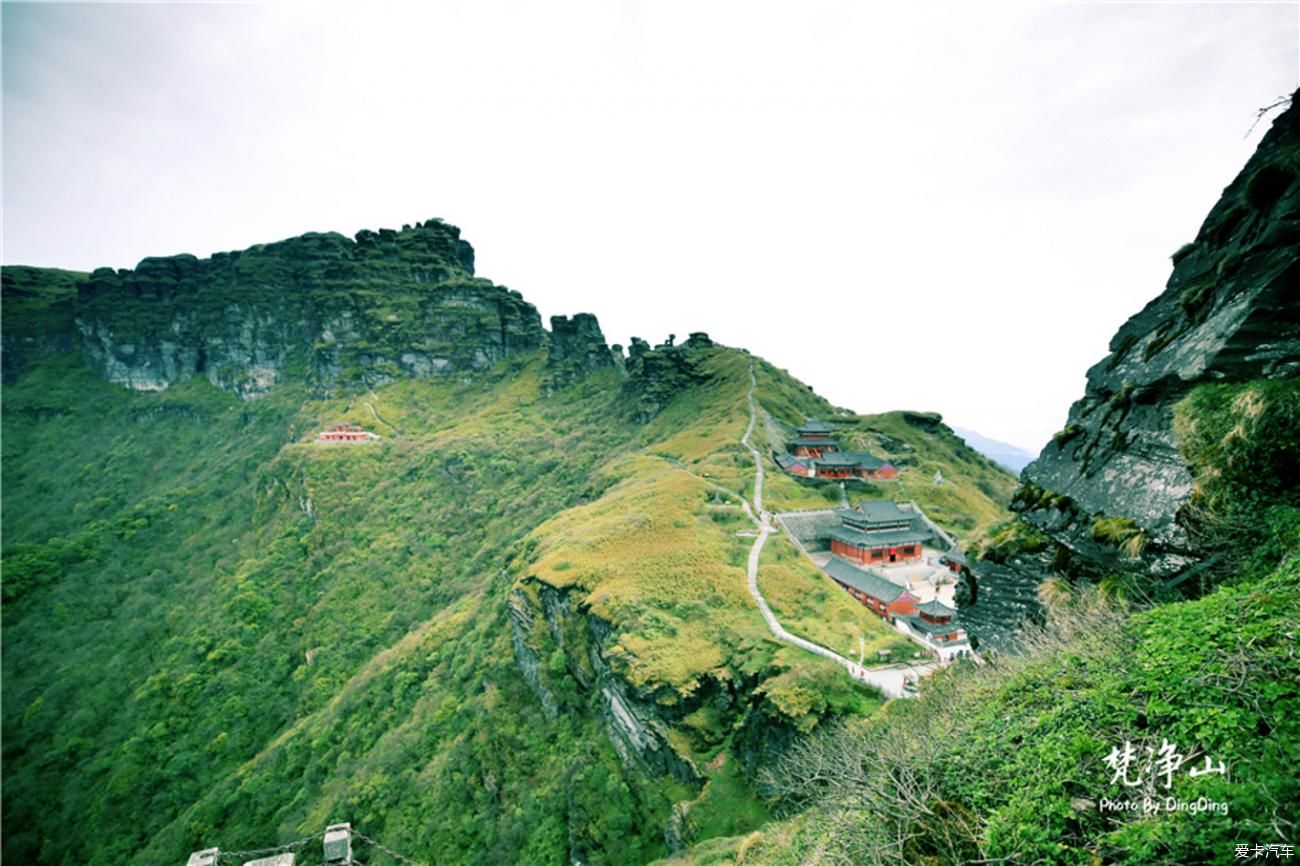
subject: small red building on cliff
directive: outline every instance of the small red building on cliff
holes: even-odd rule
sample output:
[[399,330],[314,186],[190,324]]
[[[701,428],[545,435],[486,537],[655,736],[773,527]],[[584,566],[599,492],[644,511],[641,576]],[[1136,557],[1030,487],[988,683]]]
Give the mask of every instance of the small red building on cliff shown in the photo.
[[317,442],[338,443],[365,443],[381,439],[378,435],[365,430],[357,425],[345,422],[333,425],[318,435]]
[[838,450],[838,445],[832,437],[833,429],[828,423],[816,418],[809,418],[803,424],[796,428],[796,437],[787,443],[788,450],[796,457],[806,457],[817,458]]

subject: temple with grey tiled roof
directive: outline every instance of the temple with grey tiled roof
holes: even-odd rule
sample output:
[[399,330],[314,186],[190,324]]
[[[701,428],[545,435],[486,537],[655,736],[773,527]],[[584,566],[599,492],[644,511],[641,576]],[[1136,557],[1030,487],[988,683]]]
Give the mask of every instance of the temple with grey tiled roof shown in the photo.
[[795,457],[819,457],[838,450],[838,445],[832,437],[834,430],[829,424],[818,418],[808,417],[804,423],[796,427],[796,437],[787,442],[788,451]]
[[914,511],[902,509],[894,500],[860,500],[855,507],[838,509],[834,512],[847,526],[864,531],[910,528],[914,525],[919,515]]
[[786,442],[787,452],[776,456],[776,463],[787,473],[801,477],[822,478],[837,480],[895,480],[898,476],[898,468],[866,451],[844,451],[832,436],[834,429],[829,423],[817,418],[809,418],[796,428],[796,436]]
[[797,438],[787,443],[789,451],[776,456],[776,462],[786,472],[804,477],[811,477],[841,480],[853,479],[868,480],[895,480],[898,476],[898,469],[888,462],[866,451],[841,451],[834,440]]
[[909,615],[915,613],[916,597],[909,590],[872,572],[856,567],[841,559],[832,557],[823,568],[824,572],[851,595],[883,618],[890,620],[896,615]]
[[838,445],[834,440],[802,437],[798,437],[787,442],[788,450],[796,457],[820,457],[838,451]]
[[[864,500],[849,508],[836,509],[833,513],[840,525],[819,526],[817,537],[827,541],[832,555],[822,569],[835,583],[882,618],[942,660],[970,654],[971,646],[966,630],[957,622],[957,611],[938,599],[937,586],[929,587],[937,596],[922,602],[911,582],[917,578],[916,568],[900,570],[897,582],[889,577],[891,563],[916,563],[924,558],[923,545],[934,537],[936,531],[913,504],[905,507],[892,500]],[[948,556],[961,557],[961,553],[952,547]]]
[[947,622],[956,616],[957,611],[938,600],[934,599],[923,603],[917,606],[917,612],[923,616],[928,620],[934,622]]
[[839,451],[826,454],[812,460],[815,471],[815,477],[840,479],[857,478],[868,479],[896,477],[898,470],[866,451]]
[[777,455],[774,460],[781,469],[789,474],[801,477],[813,477],[815,473],[814,465],[810,459],[800,459],[787,453]]
[[804,423],[798,426],[796,429],[797,434],[802,437],[813,438],[825,438],[830,436],[834,431],[831,425],[819,418],[813,417],[807,417]]
[[971,648],[968,633],[958,621],[958,611],[935,599],[915,606],[915,614],[900,617],[901,628],[929,650],[945,660],[958,656],[969,655]]
[[958,547],[953,547],[939,558],[939,563],[947,568],[952,574],[960,574],[964,571],[968,571],[968,562],[964,553]]
[[916,512],[905,510],[892,501],[860,501],[856,507],[849,509],[839,509],[834,513],[842,519],[842,526],[829,531],[828,538],[832,554],[853,562],[866,565],[904,562],[921,559],[922,545],[933,537],[933,533]]

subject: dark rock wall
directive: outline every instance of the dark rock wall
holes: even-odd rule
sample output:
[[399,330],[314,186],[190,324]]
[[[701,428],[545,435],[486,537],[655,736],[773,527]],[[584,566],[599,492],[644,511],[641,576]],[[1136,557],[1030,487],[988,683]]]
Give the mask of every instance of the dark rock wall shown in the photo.
[[595,316],[589,313],[578,313],[571,318],[563,316],[552,316],[548,350],[548,375],[550,387],[561,388],[571,385],[585,377],[589,373],[614,365],[614,359]]
[[714,345],[708,335],[702,332],[695,332],[685,343],[674,345],[675,337],[671,334],[664,343],[651,349],[646,341],[632,336],[624,368],[629,377],[624,384],[624,391],[634,398],[636,418],[641,423],[648,423],[679,393],[706,381],[710,378],[703,365],[703,360]]
[[702,777],[688,756],[681,755],[669,744],[669,730],[698,705],[663,706],[654,695],[641,693],[614,670],[604,656],[604,648],[613,643],[611,625],[572,602],[569,592],[534,580],[530,585],[536,594],[516,590],[511,597],[512,637],[517,661],[522,674],[549,714],[557,704],[541,662],[559,650],[563,653],[566,670],[586,696],[584,703],[599,714],[612,745],[625,764],[650,776],[670,776],[684,783],[696,783]]
[[1165,291],[1123,325],[1110,342],[1110,353],[1089,370],[1085,395],[1070,409],[1068,425],[1023,472],[1022,480],[1046,493],[1022,498],[1022,518],[1085,558],[1097,558],[1089,550],[1088,527],[1097,514],[1131,518],[1150,538],[1141,563],[1156,577],[1184,569],[1196,557],[1177,514],[1194,490],[1193,477],[1177,446],[1173,430],[1173,405],[1200,383],[1295,377],[1300,371],[1300,111],[1294,103],[1273,125],[1256,152],[1207,217],[1194,242],[1179,250]]
[[190,255],[145,259],[133,270],[98,269],[81,285],[76,304],[76,324],[88,364],[105,378],[136,390],[156,390],[199,373],[218,386],[246,398],[264,393],[298,363],[309,383],[325,392],[337,385],[373,385],[403,377],[447,375],[486,369],[503,358],[543,347],[546,337],[537,310],[517,293],[473,276],[473,250],[454,226],[432,220],[403,230],[360,231],[353,241],[337,234],[311,234],[200,260]]

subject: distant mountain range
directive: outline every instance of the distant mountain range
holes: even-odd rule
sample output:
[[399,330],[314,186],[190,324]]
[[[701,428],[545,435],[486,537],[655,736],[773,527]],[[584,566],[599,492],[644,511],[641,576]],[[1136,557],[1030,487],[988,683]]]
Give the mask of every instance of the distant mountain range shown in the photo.
[[1036,457],[1036,455],[1016,446],[986,437],[974,431],[953,427],[954,432],[964,440],[970,447],[1017,474]]

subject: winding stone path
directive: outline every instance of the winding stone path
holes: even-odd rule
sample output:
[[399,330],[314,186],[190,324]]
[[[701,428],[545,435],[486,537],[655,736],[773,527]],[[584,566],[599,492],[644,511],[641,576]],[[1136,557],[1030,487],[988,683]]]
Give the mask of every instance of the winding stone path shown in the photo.
[[[401,438],[400,432],[390,423],[385,420],[380,416],[375,408],[374,403],[370,401],[365,401],[365,404],[370,411],[376,422],[388,428],[392,433],[394,438]],[[379,400],[372,388],[369,392],[372,399],[376,401]]]
[[742,499],[746,512],[758,527],[758,535],[750,552],[747,569],[748,588],[771,632],[776,639],[828,659],[842,666],[854,679],[877,687],[886,697],[901,697],[905,695],[904,683],[909,675],[917,675],[927,668],[896,665],[873,668],[866,668],[823,646],[790,633],[779,623],[758,587],[758,572],[761,553],[769,534],[779,531],[771,522],[771,515],[763,509],[762,497],[764,470],[762,455],[750,442],[758,415],[755,393],[757,385],[753,359],[749,360],[749,372],[751,383],[747,398],[750,415],[749,424],[741,441],[755,460],[755,482],[752,512],[747,503]]

